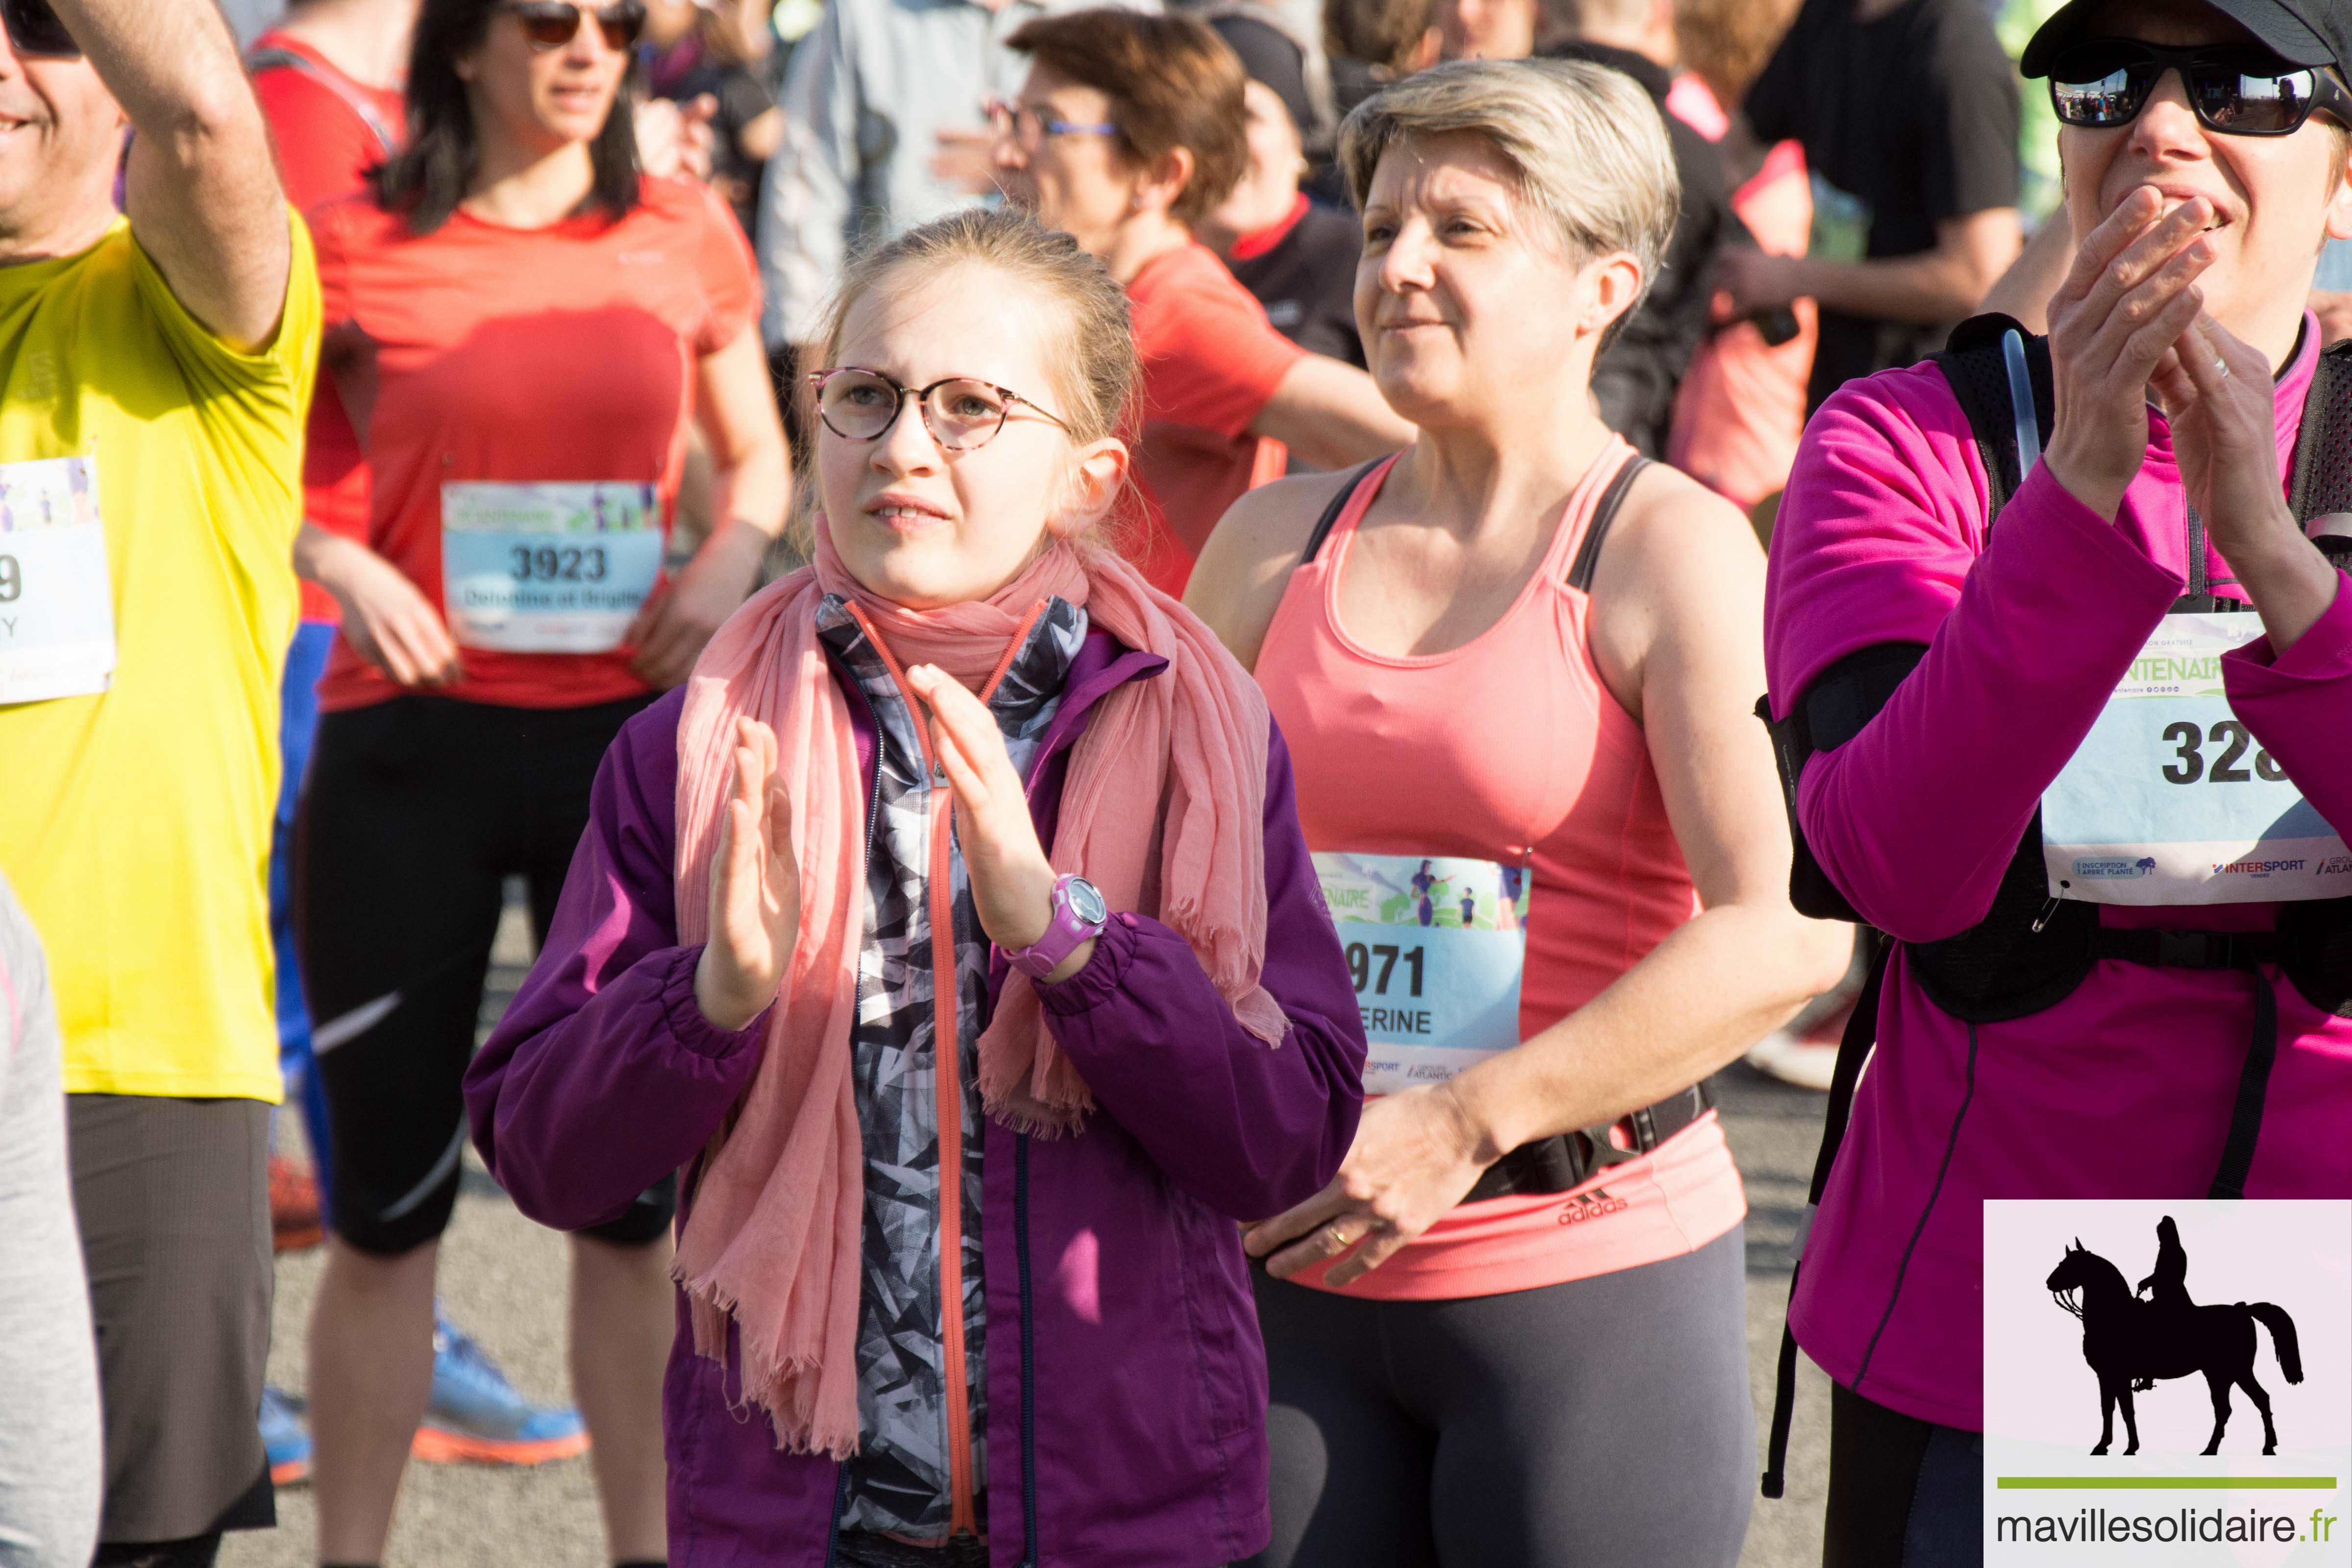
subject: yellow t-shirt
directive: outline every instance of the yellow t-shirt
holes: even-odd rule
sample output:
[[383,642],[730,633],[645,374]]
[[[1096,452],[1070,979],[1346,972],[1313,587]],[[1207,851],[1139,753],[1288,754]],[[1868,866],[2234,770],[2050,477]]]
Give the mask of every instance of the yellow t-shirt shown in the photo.
[[[293,259],[281,328],[263,352],[236,352],[186,310],[123,221],[77,256],[0,268],[0,465],[87,458],[103,536],[116,660],[107,690],[0,706],[0,863],[43,937],[61,1027],[68,1092],[280,1100],[266,879],[279,771],[279,682],[299,602],[289,555],[300,516],[302,432],[319,354],[321,302],[306,227],[289,209]],[[54,466],[16,468],[18,496],[39,491]]]

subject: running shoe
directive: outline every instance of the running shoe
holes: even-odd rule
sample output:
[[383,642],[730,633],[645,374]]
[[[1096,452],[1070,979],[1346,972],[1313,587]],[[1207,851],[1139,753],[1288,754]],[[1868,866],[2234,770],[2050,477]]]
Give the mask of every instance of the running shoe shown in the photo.
[[316,1179],[284,1154],[273,1153],[268,1158],[268,1175],[274,1251],[279,1253],[301,1250],[320,1246],[323,1240],[320,1197]]
[[531,1405],[513,1387],[476,1341],[436,1313],[434,1379],[428,1410],[412,1442],[412,1457],[429,1463],[473,1462],[531,1467],[580,1455],[590,1446],[583,1420],[577,1409]]
[[308,1480],[310,1475],[312,1442],[304,1421],[302,1402],[273,1386],[265,1385],[259,1408],[258,1422],[273,1486],[287,1486]]

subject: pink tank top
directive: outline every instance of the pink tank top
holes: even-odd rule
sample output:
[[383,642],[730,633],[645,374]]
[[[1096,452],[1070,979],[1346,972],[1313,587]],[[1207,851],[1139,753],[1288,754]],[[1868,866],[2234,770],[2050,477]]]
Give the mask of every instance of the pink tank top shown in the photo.
[[[1395,463],[1392,458],[1359,483],[1318,555],[1294,571],[1269,627],[1255,671],[1293,755],[1299,816],[1310,850],[1469,858],[1532,868],[1518,1035],[1528,1038],[1591,999],[1696,911],[1696,894],[1666,814],[1642,728],[1606,689],[1588,647],[1589,596],[1570,582],[1601,500],[1634,452],[1614,437],[1576,487],[1544,560],[1509,608],[1487,629],[1458,647],[1429,656],[1383,656],[1352,641],[1340,619],[1339,587],[1360,522]],[[1344,1293],[1375,1299],[1450,1300],[1561,1283],[1686,1253],[1724,1234],[1745,1215],[1744,1192],[1713,1111],[1645,1156],[1610,1167],[1572,1193],[1507,1196],[1462,1205]],[[1324,1289],[1320,1268],[1293,1278]]]

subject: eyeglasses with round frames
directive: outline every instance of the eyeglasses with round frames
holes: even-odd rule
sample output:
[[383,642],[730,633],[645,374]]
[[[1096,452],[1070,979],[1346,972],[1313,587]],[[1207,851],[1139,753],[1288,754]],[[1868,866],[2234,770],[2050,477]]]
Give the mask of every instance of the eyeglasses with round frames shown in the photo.
[[1020,145],[1034,149],[1044,138],[1079,135],[1117,136],[1120,127],[1111,122],[1084,122],[1061,120],[1034,106],[992,98],[985,106],[989,117],[1001,132],[1008,132]]
[[626,52],[633,48],[646,25],[646,11],[640,0],[626,0],[599,8],[572,4],[566,0],[509,0],[497,7],[516,16],[534,51],[548,51],[572,44],[590,16],[595,20],[606,47],[615,52]]
[[911,388],[881,373],[856,366],[809,373],[821,419],[829,430],[847,439],[870,442],[884,437],[896,423],[908,398],[916,401],[927,429],[943,451],[972,451],[995,437],[1016,406],[1027,408],[1068,433],[1070,427],[1060,417],[1012,390],[971,377],[947,377],[920,388]]
[[2137,118],[2167,70],[2178,70],[2193,115],[2207,130],[2228,135],[2285,136],[2299,129],[2315,110],[2325,110],[2340,121],[2352,126],[2352,98],[2326,68],[2298,67],[2266,49],[2240,45],[2168,48],[2130,39],[2094,39],[2069,46],[2051,66],[2049,89],[2055,115],[2064,125],[2097,129],[2119,128]]

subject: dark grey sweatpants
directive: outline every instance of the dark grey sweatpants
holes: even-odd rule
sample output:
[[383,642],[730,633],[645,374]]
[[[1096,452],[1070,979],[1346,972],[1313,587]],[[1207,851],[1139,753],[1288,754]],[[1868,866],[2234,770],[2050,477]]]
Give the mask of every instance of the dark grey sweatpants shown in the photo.
[[1755,1430],[1745,1338],[1744,1226],[1738,1226],[1690,1255],[1559,1286],[1458,1300],[1393,1302],[1356,1300],[1254,1276],[1270,1365],[1274,1540],[1251,1568],[1621,1568],[1629,1563],[1731,1568],[1738,1561],[1756,1487]]

